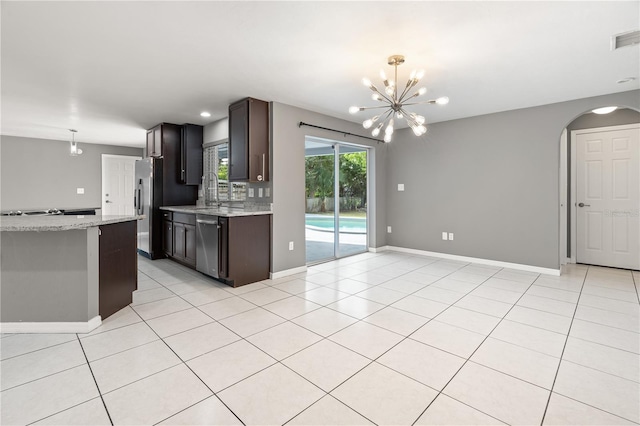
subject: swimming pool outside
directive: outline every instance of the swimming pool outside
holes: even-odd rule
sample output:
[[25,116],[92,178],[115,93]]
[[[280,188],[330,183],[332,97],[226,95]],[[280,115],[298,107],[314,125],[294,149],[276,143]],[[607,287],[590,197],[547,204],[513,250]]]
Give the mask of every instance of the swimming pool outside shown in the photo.
[[[305,214],[305,222],[306,228],[319,231],[328,232],[334,232],[334,217],[332,216],[309,214]],[[339,232],[343,233],[366,234],[366,218],[358,218],[340,216]]]

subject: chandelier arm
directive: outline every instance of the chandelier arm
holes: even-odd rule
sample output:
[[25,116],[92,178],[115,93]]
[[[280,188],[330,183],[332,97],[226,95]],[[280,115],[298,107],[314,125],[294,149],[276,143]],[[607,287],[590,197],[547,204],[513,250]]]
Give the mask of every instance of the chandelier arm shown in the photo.
[[403,91],[398,101],[400,103],[402,102],[405,96],[408,92],[412,86],[408,84]]
[[412,125],[419,126],[419,125],[411,116],[407,111],[402,108],[400,108],[400,111],[407,122],[410,126]]
[[436,100],[428,100],[426,101],[410,103],[406,103],[402,105],[411,105],[428,104],[436,104]]
[[362,110],[362,111],[367,110],[373,109],[390,108],[390,106],[388,105],[382,105],[380,106],[362,107],[358,107],[363,109]]

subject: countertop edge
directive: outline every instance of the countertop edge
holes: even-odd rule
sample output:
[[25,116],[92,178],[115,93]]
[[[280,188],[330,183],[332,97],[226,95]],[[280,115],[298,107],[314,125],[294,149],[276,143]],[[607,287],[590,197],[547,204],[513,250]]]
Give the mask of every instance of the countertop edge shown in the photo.
[[[125,216],[86,216],[83,218],[79,218],[72,215],[65,215],[61,216],[49,216],[29,217],[10,217],[11,219],[4,218],[0,219],[0,231],[5,232],[42,232],[55,231],[80,230],[98,226],[131,221],[136,221],[142,219],[145,215]],[[7,220],[14,223],[6,224]],[[55,221],[61,222],[63,223],[55,223]]]
[[223,207],[222,209],[213,207],[209,208],[202,207],[182,206],[161,206],[160,210],[170,211],[179,213],[209,215],[212,216],[233,217],[244,216],[269,215],[274,213],[270,210],[236,210],[230,211],[226,208]]

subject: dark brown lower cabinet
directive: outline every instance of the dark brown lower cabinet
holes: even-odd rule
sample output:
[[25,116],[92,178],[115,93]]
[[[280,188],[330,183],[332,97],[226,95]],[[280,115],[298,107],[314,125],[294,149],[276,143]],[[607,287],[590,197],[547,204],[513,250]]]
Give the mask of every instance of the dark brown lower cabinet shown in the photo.
[[258,215],[254,216],[219,217],[220,228],[219,239],[219,274],[226,282],[235,287],[264,280],[269,278],[271,238],[271,215]]
[[103,320],[128,305],[132,302],[132,292],[137,289],[137,226],[136,221],[124,222],[99,226],[99,314]]
[[196,262],[196,236],[195,215],[174,212],[172,216],[172,221],[164,220],[164,235],[163,239],[165,247],[164,248],[166,254],[176,260],[190,267],[195,268]]

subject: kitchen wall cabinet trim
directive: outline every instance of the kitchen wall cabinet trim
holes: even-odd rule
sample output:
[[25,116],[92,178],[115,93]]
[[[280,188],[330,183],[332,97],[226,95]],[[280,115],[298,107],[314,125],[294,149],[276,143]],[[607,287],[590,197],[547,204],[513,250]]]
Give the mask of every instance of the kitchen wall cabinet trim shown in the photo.
[[241,181],[258,182],[269,181],[270,177],[269,165],[270,161],[269,153],[270,149],[269,136],[269,102],[251,98],[246,98],[229,105],[229,181]]

